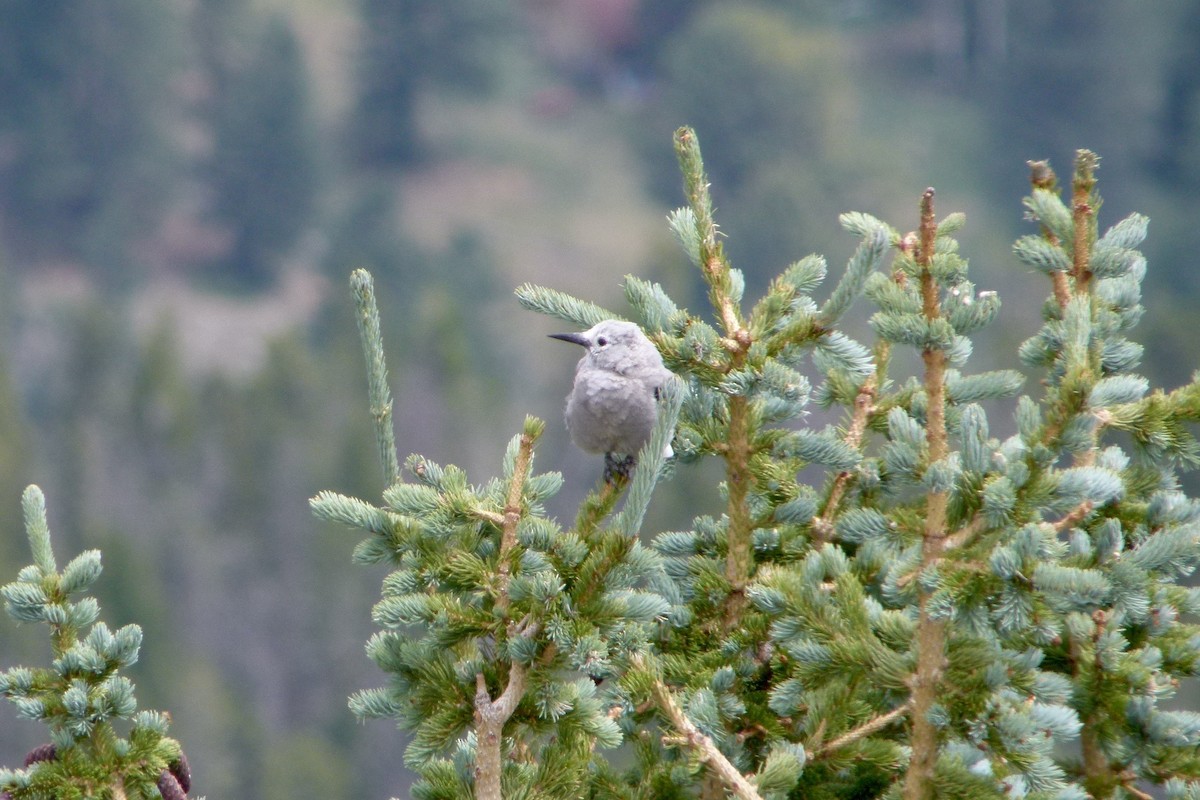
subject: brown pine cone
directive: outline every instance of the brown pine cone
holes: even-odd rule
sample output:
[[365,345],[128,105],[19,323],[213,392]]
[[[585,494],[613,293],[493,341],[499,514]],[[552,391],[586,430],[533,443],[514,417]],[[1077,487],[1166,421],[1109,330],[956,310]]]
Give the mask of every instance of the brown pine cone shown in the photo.
[[179,782],[170,771],[164,770],[161,774],[157,785],[163,800],[187,800],[186,795]]
[[179,759],[168,765],[169,772],[174,776],[185,793],[190,792],[192,778],[189,764],[185,754],[181,750]]
[[56,746],[50,742],[39,746],[30,751],[23,762],[26,769],[35,763],[45,761],[51,761],[56,759]]

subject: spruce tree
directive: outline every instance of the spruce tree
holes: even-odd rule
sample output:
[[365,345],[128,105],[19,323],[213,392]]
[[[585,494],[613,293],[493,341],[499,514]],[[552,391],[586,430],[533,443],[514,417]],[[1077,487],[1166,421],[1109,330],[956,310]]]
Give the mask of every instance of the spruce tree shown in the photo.
[[361,166],[371,170],[416,166],[426,155],[430,144],[421,140],[419,102],[422,91],[433,85],[458,93],[486,94],[496,86],[497,63],[503,57],[501,44],[512,33],[514,12],[507,5],[470,0],[357,0],[362,36],[357,56],[357,93],[348,132],[350,145]]
[[0,3],[0,133],[5,153],[0,158],[0,193],[6,250],[18,254],[11,267],[38,260],[81,259],[98,269],[109,284],[121,284],[138,252],[131,242],[142,240],[161,220],[183,170],[176,129],[183,111],[172,79],[181,69],[182,31],[178,7],[124,0],[102,4],[66,0],[53,4]]
[[285,16],[268,16],[241,61],[216,66],[223,71],[213,77],[223,93],[216,98],[212,122],[215,149],[207,169],[213,197],[212,208],[217,221],[228,229],[232,241],[224,271],[235,283],[255,289],[268,284],[277,272],[278,263],[308,227],[315,211],[321,186],[319,140],[306,84],[306,69],[301,46]]
[[[386,488],[379,504],[324,491],[311,501],[317,515],[367,531],[354,558],[392,566],[372,615],[381,628],[366,648],[390,681],[350,699],[358,717],[392,717],[413,734],[404,762],[419,775],[416,798],[742,798],[1146,798],[1153,783],[1169,798],[1200,798],[1200,713],[1167,709],[1180,683],[1200,668],[1200,591],[1179,583],[1200,561],[1200,504],[1181,491],[1179,474],[1200,462],[1200,448],[1187,426],[1200,416],[1200,380],[1163,392],[1135,373],[1143,348],[1127,337],[1139,318],[1146,217],[1134,214],[1100,233],[1095,154],[1079,150],[1065,200],[1048,163],[1034,162],[1026,212],[1038,229],[1015,243],[1016,261],[1050,278],[1043,326],[1018,348],[1018,361],[1039,380],[1031,393],[1018,370],[970,371],[971,337],[996,319],[1001,300],[973,285],[953,235],[966,221],[960,213],[937,219],[932,188],[920,195],[915,231],[905,233],[863,213],[842,214],[841,225],[862,241],[829,291],[824,258],[810,255],[790,265],[752,306],[743,301],[744,279],[724,254],[695,133],[685,127],[675,134],[688,205],[670,214],[670,226],[707,286],[712,320],[676,306],[659,285],[626,277],[628,305],[680,381],[665,394],[658,426],[629,480],[598,484],[569,526],[546,517],[542,505],[563,480],[532,468],[541,422],[530,418],[508,448],[500,478],[474,485],[461,470],[411,455],[401,470],[391,431],[391,403],[369,274],[353,275]],[[696,518],[690,531],[642,532],[642,519],[657,479],[691,480],[690,464],[710,458],[724,462],[723,514]],[[547,288],[524,285],[517,294],[524,306],[585,328],[618,314]],[[873,303],[872,341],[860,344],[838,325],[860,295]],[[1012,409],[1014,434],[998,438],[984,406]],[[914,374],[902,374],[894,355],[908,347],[917,357]],[[815,407],[842,414],[838,425],[813,424]],[[670,439],[675,465],[660,455]]]
[[132,681],[118,673],[137,661],[142,640],[141,627],[132,623],[112,632],[99,618],[99,603],[85,593],[101,574],[101,553],[96,550],[84,551],[59,571],[52,551],[44,497],[38,486],[28,486],[22,498],[24,520],[34,563],[21,570],[16,580],[0,588],[7,613],[17,622],[41,622],[49,626],[54,659],[50,667],[28,668],[20,665],[0,673],[0,695],[14,703],[20,717],[43,722],[50,728],[50,742],[31,751],[25,760],[24,769],[0,769],[0,796],[5,800],[152,800],[184,800],[191,783],[190,768],[178,741],[166,736],[170,715],[155,711],[138,711]]

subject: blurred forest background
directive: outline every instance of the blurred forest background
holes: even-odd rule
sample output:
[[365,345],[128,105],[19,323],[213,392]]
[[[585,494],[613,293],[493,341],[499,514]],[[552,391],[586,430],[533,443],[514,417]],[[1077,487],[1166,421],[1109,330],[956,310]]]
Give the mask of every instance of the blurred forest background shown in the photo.
[[[699,282],[666,232],[665,213],[682,202],[669,134],[685,122],[699,131],[730,253],[755,292],[793,259],[822,251],[837,270],[855,243],[837,227],[837,213],[859,209],[912,228],[922,188],[939,187],[939,213],[968,212],[963,244],[979,286],[1002,293],[1001,325],[977,343],[976,367],[1016,366],[1015,346],[1033,330],[1048,283],[1019,269],[1008,248],[1021,232],[1028,159],[1047,158],[1066,176],[1076,147],[1102,154],[1103,225],[1138,209],[1152,218],[1143,342],[1154,382],[1177,386],[1200,362],[1200,340],[1184,334],[1199,294],[1200,0],[844,0],[512,0],[11,0],[0,7],[0,583],[30,561],[20,523],[19,491],[32,481],[46,489],[59,558],[99,546],[106,566],[100,597],[109,624],[141,623],[147,635],[135,677],[142,707],[168,709],[207,797],[379,798],[406,792],[398,734],[384,723],[356,724],[344,705],[347,694],[383,680],[362,652],[381,575],[350,564],[353,536],[311,520],[306,500],[322,488],[373,498],[381,488],[346,277],[358,265],[374,271],[389,345],[399,447],[489,478],[526,412],[551,422],[539,461],[568,476],[557,513],[568,514],[599,474],[600,462],[571,448],[559,420],[577,351],[543,338],[554,326],[517,308],[511,289],[532,280],[623,310],[619,280],[628,271],[662,283],[679,303],[700,308]],[[684,524],[707,504],[680,474],[662,490],[650,529]],[[0,667],[47,661],[41,630],[0,620]],[[46,733],[0,707],[0,764],[15,765]]]

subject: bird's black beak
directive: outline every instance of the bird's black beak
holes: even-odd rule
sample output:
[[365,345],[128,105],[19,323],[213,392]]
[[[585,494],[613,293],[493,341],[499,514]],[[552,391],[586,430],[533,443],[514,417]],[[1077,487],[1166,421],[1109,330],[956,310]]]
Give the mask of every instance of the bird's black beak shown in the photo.
[[590,342],[582,333],[564,333],[560,334],[550,334],[549,337],[577,344],[586,347],[590,347]]

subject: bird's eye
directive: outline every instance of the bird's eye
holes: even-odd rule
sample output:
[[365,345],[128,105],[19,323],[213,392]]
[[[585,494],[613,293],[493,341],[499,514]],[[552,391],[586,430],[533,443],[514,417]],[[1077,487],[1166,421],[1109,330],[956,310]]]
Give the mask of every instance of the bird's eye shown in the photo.
[[608,342],[606,337],[601,336],[596,340],[596,344],[601,347],[607,346]]

